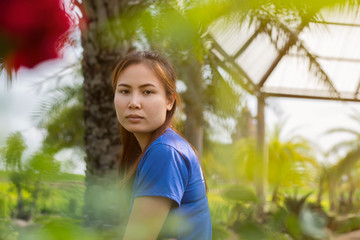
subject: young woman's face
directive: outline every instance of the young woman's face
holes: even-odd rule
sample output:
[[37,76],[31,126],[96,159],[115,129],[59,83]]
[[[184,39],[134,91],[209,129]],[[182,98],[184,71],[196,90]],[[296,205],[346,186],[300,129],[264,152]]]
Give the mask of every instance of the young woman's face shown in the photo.
[[167,98],[164,85],[162,83],[151,69],[143,63],[129,65],[118,77],[116,85],[116,90],[114,98],[114,102],[118,120],[123,127],[130,132],[134,133],[137,137],[145,135],[149,136],[153,131],[162,125],[165,121],[167,111],[171,110],[173,103],[174,102]]

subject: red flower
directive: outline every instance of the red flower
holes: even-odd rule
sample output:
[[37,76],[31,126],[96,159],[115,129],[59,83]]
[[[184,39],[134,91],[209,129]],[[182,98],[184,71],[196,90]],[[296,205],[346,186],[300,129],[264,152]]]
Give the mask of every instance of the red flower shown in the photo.
[[66,13],[60,6],[60,0],[0,0],[0,38],[4,38],[12,44],[11,48],[4,57],[7,66],[16,71],[22,66],[32,67],[41,62],[50,59],[55,58],[59,56],[59,51],[58,46],[64,44],[60,41],[60,37],[69,30],[71,21]]

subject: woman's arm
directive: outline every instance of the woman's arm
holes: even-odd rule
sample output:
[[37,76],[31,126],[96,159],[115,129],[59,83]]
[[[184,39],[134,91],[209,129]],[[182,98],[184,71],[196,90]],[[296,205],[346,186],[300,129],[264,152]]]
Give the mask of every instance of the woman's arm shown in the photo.
[[173,200],[164,197],[146,196],[144,197],[139,197],[135,198],[128,223],[123,240],[156,240],[161,229],[167,217],[171,207]]

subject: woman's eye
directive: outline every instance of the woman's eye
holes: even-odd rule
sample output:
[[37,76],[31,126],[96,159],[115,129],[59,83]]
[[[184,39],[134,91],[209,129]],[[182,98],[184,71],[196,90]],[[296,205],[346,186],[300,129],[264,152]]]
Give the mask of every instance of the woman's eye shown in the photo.
[[148,95],[152,93],[153,92],[149,90],[145,90],[143,93],[146,95]]
[[119,90],[119,93],[124,94],[128,94],[129,92],[129,90],[126,90],[122,89],[124,90]]

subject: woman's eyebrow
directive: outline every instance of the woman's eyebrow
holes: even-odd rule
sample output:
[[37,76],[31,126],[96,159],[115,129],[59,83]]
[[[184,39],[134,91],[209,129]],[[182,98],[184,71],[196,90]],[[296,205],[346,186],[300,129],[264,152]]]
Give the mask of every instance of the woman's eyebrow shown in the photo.
[[[150,83],[145,83],[147,84],[140,85],[139,88],[152,87],[156,87],[155,85]],[[120,87],[118,86],[124,87],[131,88],[131,85],[123,83],[120,83],[116,86]]]
[[123,83],[120,83],[116,86],[120,87],[118,86],[128,87],[126,88],[131,88],[131,86],[127,84]]
[[140,88],[151,87],[156,87],[156,86],[150,83],[146,83],[148,84],[144,84],[139,86]]

